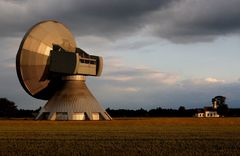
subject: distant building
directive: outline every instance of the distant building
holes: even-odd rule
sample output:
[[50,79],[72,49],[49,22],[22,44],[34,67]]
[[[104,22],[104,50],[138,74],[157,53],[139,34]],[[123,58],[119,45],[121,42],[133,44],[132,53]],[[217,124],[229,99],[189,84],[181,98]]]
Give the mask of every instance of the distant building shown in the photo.
[[204,107],[205,117],[219,117],[219,114],[217,112],[217,107],[213,107],[215,106],[211,107]]
[[213,98],[212,101],[212,107],[204,107],[203,109],[199,109],[197,113],[194,115],[197,117],[207,117],[205,118],[214,117],[220,117],[220,116],[217,112],[217,108],[221,105],[225,104],[225,100],[226,98],[222,96],[217,96]]
[[208,118],[209,117],[220,117],[218,113],[217,114],[217,110],[211,107],[204,107],[204,109],[197,110],[199,111],[194,115],[197,117],[204,117]]
[[201,111],[198,112],[194,115],[197,117],[205,117],[205,112]]

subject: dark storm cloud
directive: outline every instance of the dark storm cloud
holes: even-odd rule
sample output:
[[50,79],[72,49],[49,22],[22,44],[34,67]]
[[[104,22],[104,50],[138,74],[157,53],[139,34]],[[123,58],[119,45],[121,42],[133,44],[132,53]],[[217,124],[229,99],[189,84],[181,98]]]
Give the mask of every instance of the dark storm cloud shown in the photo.
[[152,35],[167,39],[176,42],[188,42],[207,41],[212,40],[220,35],[235,34],[240,31],[240,20],[238,20],[240,16],[240,0],[160,0],[145,0],[141,1],[137,0],[101,0],[103,1],[95,0],[88,1],[80,0],[53,0],[49,1],[45,0],[33,1],[28,0],[22,1],[9,0],[0,2],[0,22],[0,36],[22,35],[30,26],[43,19],[56,19],[61,21],[70,27],[73,31],[75,35],[91,35],[117,39],[124,36],[129,36],[136,32],[144,31],[148,35]]
[[0,27],[1,33],[0,31],[1,36],[15,35],[19,32],[24,32],[31,25],[40,20],[47,19],[56,19],[61,21],[66,24],[74,31],[75,35],[81,34],[82,35],[93,35],[100,36],[109,37],[126,34],[130,32],[135,31],[144,26],[144,22],[140,19],[145,15],[153,11],[164,7],[169,4],[172,0],[160,0],[162,1],[154,0],[143,1],[133,0],[123,0],[119,1],[115,0],[108,0],[100,1],[96,0],[86,1],[81,0],[55,1],[57,0],[50,1],[42,0],[40,1],[25,1],[21,3],[16,1],[4,1],[0,2],[0,7],[1,11],[0,18],[1,23]]
[[[190,42],[207,41],[212,40],[221,35],[235,34],[240,32],[240,19],[239,21],[240,13],[240,0],[187,0],[183,0],[178,3],[174,3],[174,5],[162,11],[157,12],[153,15],[149,22],[152,23],[151,27],[154,34],[172,41],[184,43],[185,42]],[[155,19],[159,19],[158,21]]]
[[[106,37],[117,37],[125,35],[129,35],[129,33],[137,31],[142,28],[145,24],[142,20],[143,16],[152,12],[155,10],[158,10],[168,5],[172,0],[161,0],[163,1],[153,0],[148,1],[130,0],[132,1],[127,0],[115,1],[111,0],[99,1],[95,0],[93,1],[88,1],[83,3],[82,1],[75,1],[72,6],[71,11],[67,10],[62,20],[67,22],[75,30],[80,30],[75,32],[83,35],[88,34],[101,36]],[[70,19],[73,23],[69,22]]]

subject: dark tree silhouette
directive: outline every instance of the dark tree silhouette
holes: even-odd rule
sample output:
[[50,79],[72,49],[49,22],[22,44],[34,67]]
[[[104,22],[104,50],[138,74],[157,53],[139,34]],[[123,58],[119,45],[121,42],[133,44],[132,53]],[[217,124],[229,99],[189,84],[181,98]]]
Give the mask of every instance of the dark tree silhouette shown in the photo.
[[6,98],[0,98],[0,117],[14,117],[16,116],[18,111],[17,107],[14,102],[10,101]]
[[220,116],[227,116],[229,111],[228,105],[226,104],[222,104],[218,106],[217,111]]
[[182,117],[186,116],[186,108],[184,106],[180,106],[178,110],[178,116]]
[[178,111],[183,112],[187,111],[186,110],[184,106],[180,106],[178,110]]

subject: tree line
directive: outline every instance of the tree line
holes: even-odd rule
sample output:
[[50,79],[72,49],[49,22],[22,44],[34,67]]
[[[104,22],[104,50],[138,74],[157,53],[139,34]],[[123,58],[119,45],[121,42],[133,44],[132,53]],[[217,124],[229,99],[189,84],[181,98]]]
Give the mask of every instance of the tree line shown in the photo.
[[38,113],[40,110],[40,108],[36,110],[30,110],[18,109],[14,102],[11,101],[6,98],[0,98],[0,117],[3,118],[35,118]]
[[[146,110],[142,108],[140,109],[135,110],[125,109],[113,109],[107,108],[106,111],[108,112],[111,117],[193,117],[197,113],[199,109],[195,108],[196,109],[187,109],[183,106],[181,106],[177,109],[166,109],[159,107],[154,109]],[[32,110],[18,109],[14,102],[10,101],[6,98],[0,98],[0,118],[35,118],[40,110],[42,108],[41,107],[35,110]],[[223,108],[219,107],[218,112],[221,116],[234,117],[240,117],[240,108],[238,109],[234,109],[226,107]]]
[[[107,108],[106,110],[111,117],[194,117],[195,115],[199,110],[198,108],[192,109],[185,109],[185,107],[183,106],[181,106],[177,109],[166,109],[159,107],[155,109],[145,110],[141,108],[141,109],[134,110],[126,109],[113,109]],[[226,108],[223,109],[225,110],[219,109],[217,111],[220,116],[229,117],[240,117],[240,108],[231,108],[226,110]]]

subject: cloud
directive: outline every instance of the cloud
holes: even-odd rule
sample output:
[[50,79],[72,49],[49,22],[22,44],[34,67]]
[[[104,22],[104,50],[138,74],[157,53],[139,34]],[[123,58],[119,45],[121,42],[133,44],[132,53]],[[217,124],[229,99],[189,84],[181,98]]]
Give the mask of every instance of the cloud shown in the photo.
[[132,87],[128,87],[124,88],[118,87],[120,88],[115,88],[117,92],[122,92],[127,93],[125,92],[129,93],[133,93],[141,91],[140,90],[140,88]]
[[[238,19],[240,15],[240,0],[234,0],[163,0],[159,1],[153,0],[144,1],[132,0],[123,0],[119,1],[105,0],[101,1],[95,0],[88,1],[80,0],[53,0],[49,1],[45,0],[37,1],[33,1],[27,0],[19,2],[20,1],[9,0],[11,1],[0,1],[0,18],[1,22],[0,27],[0,36],[22,36],[32,25],[41,20],[48,19],[55,19],[63,22],[71,29],[76,36],[88,36],[101,37],[110,40],[116,40],[133,35],[140,34],[143,36],[155,36],[166,39],[170,41],[178,43],[201,42],[206,42],[211,41],[219,36],[235,34],[240,32],[240,22]],[[136,45],[132,44],[132,48],[142,45],[140,40]]]
[[208,88],[224,85],[224,84],[228,85],[234,82],[227,82],[226,80],[210,77],[206,77],[208,78],[189,78],[183,79],[179,81],[178,81],[177,85],[180,85],[178,86],[189,88],[190,86],[194,87],[194,86],[198,87],[202,86],[200,87],[210,87]]
[[105,76],[106,81],[107,80],[120,81],[127,81],[132,80],[135,78],[128,76]]
[[104,76],[103,74],[103,79],[107,80],[116,81],[121,81],[126,83],[126,82],[130,84],[131,83],[133,84],[138,82],[140,83],[144,83],[142,82],[149,84],[155,83],[167,85],[171,85],[176,84],[179,79],[179,76],[176,74],[163,72],[147,67],[132,67],[123,65],[119,66],[112,66],[107,64],[109,63],[106,63],[106,70]]
[[0,38],[0,50],[1,54],[0,61],[0,70],[3,75],[3,71],[7,72],[11,71],[10,67],[15,69],[15,58],[18,48],[18,44],[19,46],[20,42],[19,38],[5,37],[7,38]]
[[205,42],[211,41],[219,36],[233,34],[240,32],[240,22],[238,19],[240,15],[240,10],[239,8],[240,4],[240,0],[231,0],[227,1],[223,0],[184,0],[174,3],[169,7],[163,10],[156,11],[149,19],[150,24],[148,29],[154,34],[158,36],[177,43],[200,42],[204,41]]
[[142,16],[146,15],[155,10],[161,9],[173,1],[171,0],[163,0],[159,1],[153,0],[146,1],[130,0],[132,1],[124,0],[118,1],[106,0],[102,1],[94,0],[89,1],[79,0],[64,0],[56,1],[58,0],[46,1],[48,0],[34,1],[26,0],[21,3],[14,1],[0,1],[0,8],[1,12],[0,17],[1,23],[0,30],[6,30],[0,32],[0,36],[7,35],[15,35],[20,32],[25,32],[28,27],[32,25],[39,20],[48,19],[56,19],[61,21],[66,24],[73,30],[75,35],[92,35],[108,37],[115,37],[121,35],[125,35],[131,32],[135,32],[140,28],[144,26],[144,24],[141,20]]
[[[116,108],[125,108],[136,109],[141,108],[149,109],[158,107],[171,108],[177,108],[183,104],[186,108],[201,108],[211,104],[211,98],[218,95],[222,95],[227,97],[227,102],[229,105],[229,107],[239,107],[239,98],[238,91],[240,88],[240,83],[210,83],[203,79],[199,80],[197,84],[195,79],[184,80],[180,80],[174,85],[160,83],[156,81],[140,80],[139,79],[126,81],[115,81],[107,80],[103,78],[97,80],[93,78],[87,82],[90,88],[100,101],[105,107]],[[97,83],[98,87],[94,87]]]
[[[45,19],[55,19],[60,21],[67,25],[79,41],[78,45],[89,53],[104,56],[104,69],[102,78],[88,78],[87,83],[93,91],[95,96],[102,102],[105,107],[118,108],[152,108],[160,106],[168,108],[183,105],[187,107],[201,107],[207,104],[212,97],[218,95],[223,95],[230,99],[229,103],[233,106],[238,106],[240,102],[238,92],[240,88],[240,83],[229,83],[225,81],[220,77],[186,78],[182,75],[178,73],[173,73],[160,69],[152,68],[142,63],[151,64],[148,62],[141,62],[141,66],[127,62],[131,59],[141,59],[144,55],[138,58],[138,54],[142,51],[147,52],[152,51],[152,44],[158,47],[165,43],[159,42],[164,39],[177,43],[206,42],[211,41],[220,36],[230,35],[234,34],[238,35],[240,26],[238,18],[240,14],[239,4],[239,0],[165,0],[161,1],[151,0],[146,1],[132,0],[120,0],[122,1],[106,0],[101,1],[95,0],[88,1],[78,0],[40,0],[42,1],[26,0],[21,1],[13,0],[0,1],[0,39],[1,55],[0,62],[1,96],[6,96],[11,100],[16,101],[20,108],[37,108],[43,101],[36,100],[31,97],[23,90],[18,81],[14,67],[15,61],[15,56],[24,33],[35,23]],[[135,54],[127,60],[123,61],[132,50]],[[149,56],[145,55],[147,60],[151,62],[153,55]],[[165,53],[169,51],[167,48],[162,54],[164,60]]]
[[178,75],[169,73],[159,72],[151,72],[153,73],[149,74],[150,75],[145,78],[151,81],[156,81],[162,83],[171,85],[169,84],[176,84],[177,80],[178,82],[179,77]]
[[213,83],[224,83],[226,81],[224,80],[217,79],[215,78],[209,77],[205,79],[206,82]]

